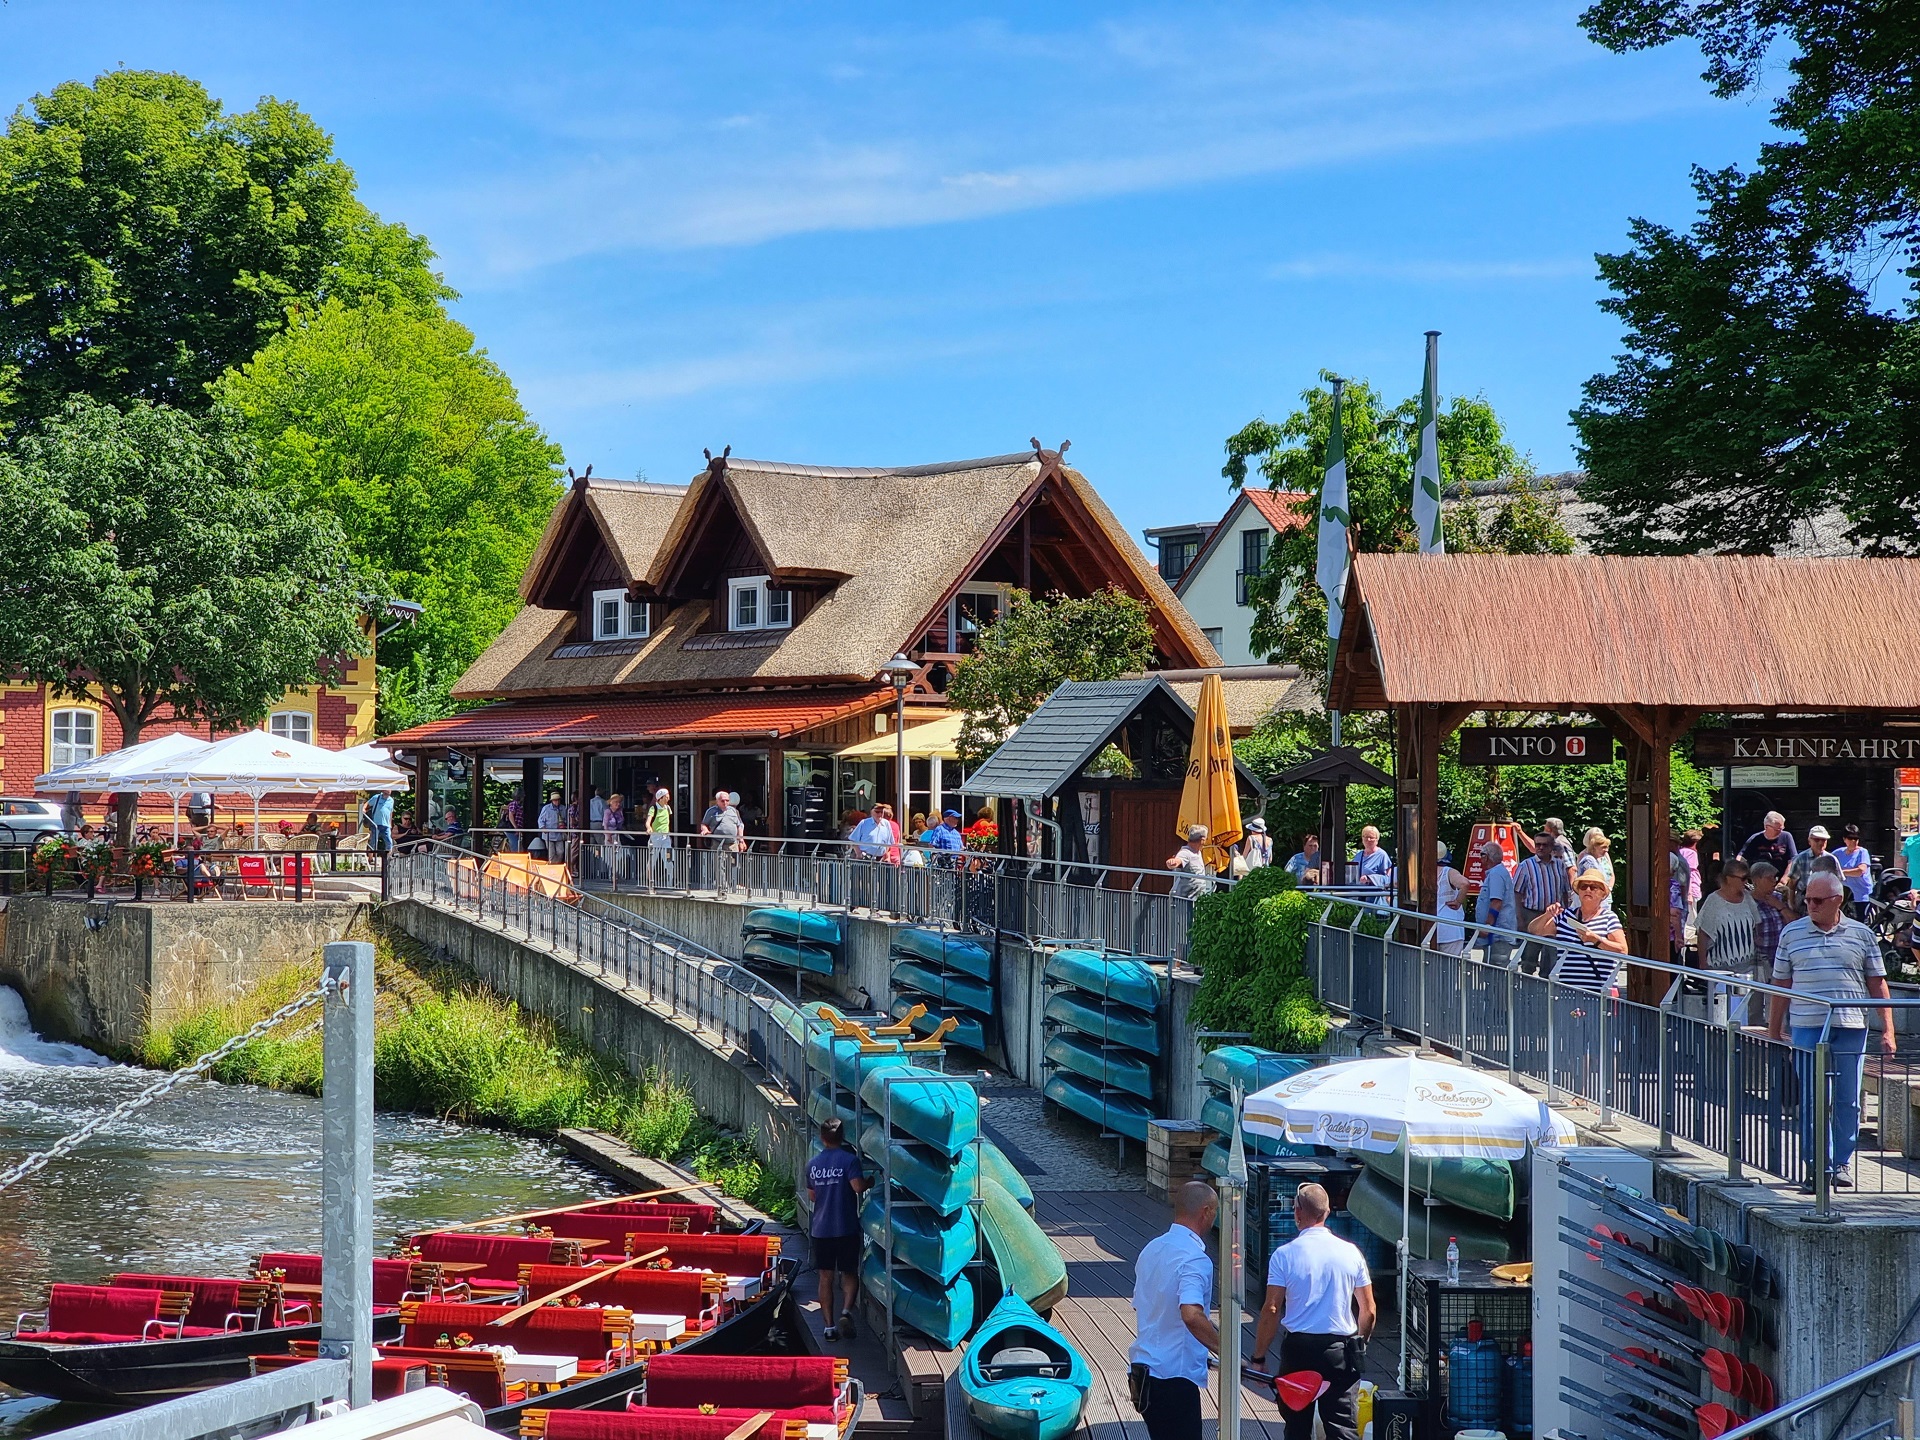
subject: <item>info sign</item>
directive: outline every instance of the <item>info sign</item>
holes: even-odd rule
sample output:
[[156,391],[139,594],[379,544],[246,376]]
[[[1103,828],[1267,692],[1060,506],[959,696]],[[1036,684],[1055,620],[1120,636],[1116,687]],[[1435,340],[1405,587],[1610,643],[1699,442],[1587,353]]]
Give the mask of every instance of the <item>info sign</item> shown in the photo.
[[1460,760],[1463,765],[1486,766],[1519,765],[1567,765],[1610,764],[1613,758],[1613,739],[1606,727],[1540,726],[1536,727],[1469,727],[1460,729]]

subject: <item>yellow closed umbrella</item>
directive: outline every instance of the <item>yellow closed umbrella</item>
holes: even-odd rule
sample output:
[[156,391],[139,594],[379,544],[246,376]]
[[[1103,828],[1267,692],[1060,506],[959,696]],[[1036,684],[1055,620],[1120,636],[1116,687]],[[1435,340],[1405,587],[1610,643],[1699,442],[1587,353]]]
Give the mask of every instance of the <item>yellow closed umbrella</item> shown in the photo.
[[1204,677],[1198,698],[1191,750],[1178,813],[1176,834],[1183,843],[1190,827],[1197,824],[1207,827],[1208,836],[1203,849],[1209,867],[1217,872],[1227,867],[1229,848],[1242,840],[1242,825],[1222,678],[1216,673]]

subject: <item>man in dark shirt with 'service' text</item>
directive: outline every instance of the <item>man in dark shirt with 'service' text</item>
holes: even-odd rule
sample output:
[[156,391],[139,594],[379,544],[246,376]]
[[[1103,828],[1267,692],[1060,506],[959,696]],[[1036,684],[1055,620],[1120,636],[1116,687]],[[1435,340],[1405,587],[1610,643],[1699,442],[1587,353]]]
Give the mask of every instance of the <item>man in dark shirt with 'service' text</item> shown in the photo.
[[[807,1169],[808,1192],[812,1208],[811,1237],[812,1255],[818,1277],[820,1303],[827,1339],[852,1338],[855,1332],[854,1310],[862,1245],[857,1198],[867,1187],[859,1155],[845,1143],[844,1124],[836,1119],[822,1124],[818,1133],[823,1147],[810,1159]],[[837,1272],[840,1281],[841,1303],[837,1326],[835,1320],[833,1280]]]

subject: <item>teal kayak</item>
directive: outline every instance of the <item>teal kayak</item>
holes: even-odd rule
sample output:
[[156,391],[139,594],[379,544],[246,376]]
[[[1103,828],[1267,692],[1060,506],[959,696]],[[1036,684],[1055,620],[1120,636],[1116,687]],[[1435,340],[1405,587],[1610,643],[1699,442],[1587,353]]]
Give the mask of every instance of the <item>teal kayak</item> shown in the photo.
[[[1297,1155],[1312,1155],[1314,1151],[1312,1145],[1301,1145],[1251,1133],[1242,1129],[1244,1148],[1249,1156],[1274,1157]],[[1231,1103],[1211,1094],[1202,1104],[1200,1116],[1201,1121],[1225,1137],[1230,1136],[1233,1113]]]
[[988,983],[958,972],[943,973],[926,963],[915,959],[895,963],[892,973],[895,991],[915,993],[983,1014],[991,1014],[994,1009],[994,991]]
[[1103,1095],[1095,1083],[1067,1073],[1057,1071],[1046,1079],[1043,1088],[1044,1096],[1067,1109],[1118,1134],[1144,1142],[1148,1123],[1154,1117],[1152,1108],[1136,1098],[1119,1092],[1110,1091]]
[[993,1180],[1003,1187],[1024,1209],[1031,1210],[1034,1202],[1033,1194],[1026,1180],[1001,1149],[990,1140],[982,1139],[977,1147],[983,1178]]
[[[1449,1238],[1456,1239],[1463,1258],[1504,1264],[1515,1257],[1515,1248],[1506,1228],[1488,1217],[1445,1204],[1427,1205],[1415,1197],[1407,1219],[1410,1252],[1415,1258],[1435,1260],[1444,1258]],[[1398,1241],[1402,1224],[1402,1188],[1376,1171],[1367,1170],[1356,1180],[1348,1196],[1347,1212],[1373,1234],[1390,1244]]]
[[788,968],[796,968],[816,974],[831,975],[835,969],[835,959],[831,950],[817,944],[784,940],[762,933],[751,933],[743,943],[743,956],[746,961]]
[[981,1177],[981,1229],[982,1253],[999,1277],[1000,1288],[1009,1289],[1037,1310],[1049,1311],[1067,1294],[1068,1274],[1058,1247],[1043,1231],[1013,1193],[988,1176]]
[[886,1051],[862,1054],[859,1041],[851,1037],[839,1037],[822,1027],[809,1035],[806,1046],[807,1061],[810,1068],[823,1074],[830,1074],[843,1088],[856,1089],[865,1075],[873,1070],[908,1064],[908,1058],[894,1041],[881,1042],[890,1046]]
[[926,1335],[942,1348],[955,1348],[973,1327],[974,1315],[973,1285],[964,1282],[948,1286],[914,1269],[897,1268],[889,1275],[883,1256],[870,1252],[861,1268],[862,1283],[871,1299],[884,1309],[891,1293],[893,1315],[899,1320]]
[[820,912],[767,907],[750,909],[743,924],[743,933],[757,932],[789,941],[804,941],[827,946],[839,946],[842,938],[839,920],[835,916]]
[[831,1119],[841,1120],[848,1143],[865,1154],[867,1138],[879,1129],[876,1116],[848,1106],[849,1093],[841,1089],[836,1095],[825,1083],[815,1085],[809,1093],[807,1108],[809,1117],[817,1126]]
[[1063,949],[1046,958],[1044,973],[1047,980],[1070,985],[1097,996],[1151,1012],[1158,1008],[1161,994],[1159,978],[1149,966],[1138,960],[1122,957],[1104,956],[1098,952],[1081,949]]
[[967,1206],[944,1217],[921,1205],[897,1205],[893,1207],[890,1231],[885,1201],[877,1192],[869,1191],[860,1209],[862,1232],[877,1249],[884,1249],[891,1234],[893,1258],[945,1284],[952,1284],[975,1257],[978,1246],[978,1231],[971,1212]]
[[868,1133],[873,1147],[869,1153],[895,1186],[947,1215],[965,1206],[977,1189],[978,1167],[970,1146],[955,1157],[949,1157],[924,1144],[896,1139],[880,1144],[878,1127]]
[[961,1364],[960,1379],[970,1415],[981,1430],[1001,1440],[1060,1440],[1076,1428],[1085,1408],[1092,1383],[1091,1367],[1061,1334],[1015,1294],[1009,1293],[999,1302],[971,1339]]
[[896,931],[892,938],[890,952],[894,958],[920,960],[962,972],[981,980],[990,982],[993,977],[993,954],[991,948],[976,939],[951,932],[920,928],[909,928]]
[[963,1081],[944,1078],[937,1072],[914,1065],[877,1069],[866,1075],[859,1092],[862,1104],[877,1117],[889,1117],[893,1127],[949,1156],[955,1155],[976,1138],[979,1126],[979,1098],[973,1086]]
[[1150,1100],[1154,1093],[1154,1076],[1152,1064],[1138,1052],[1124,1047],[1108,1045],[1068,1030],[1057,1030],[1045,1043],[1042,1058],[1056,1066]]
[[[1511,1221],[1515,1210],[1514,1168],[1506,1161],[1464,1157],[1428,1158],[1415,1155],[1410,1168],[1410,1184],[1413,1192],[1501,1222]],[[1359,1152],[1359,1159],[1397,1191],[1409,1173],[1404,1166],[1404,1141],[1390,1153]]]
[[1201,1061],[1201,1077],[1223,1098],[1230,1098],[1234,1086],[1239,1086],[1244,1094],[1251,1094],[1312,1067],[1318,1057],[1286,1054],[1250,1045],[1224,1046],[1206,1054]]
[[[984,1026],[979,1017],[966,1014],[953,1015],[955,1026],[945,1034],[945,1042],[985,1053]],[[914,1033],[923,1037],[932,1035],[946,1016],[929,1011],[911,1022]],[[893,1000],[889,1012],[896,1020],[905,1018],[916,1003],[925,1003],[910,997],[903,997]]]
[[1098,1000],[1074,991],[1059,991],[1047,1000],[1043,1014],[1045,1018],[1098,1040],[1106,1040],[1154,1055],[1160,1052],[1159,1028],[1154,1016],[1128,1006]]

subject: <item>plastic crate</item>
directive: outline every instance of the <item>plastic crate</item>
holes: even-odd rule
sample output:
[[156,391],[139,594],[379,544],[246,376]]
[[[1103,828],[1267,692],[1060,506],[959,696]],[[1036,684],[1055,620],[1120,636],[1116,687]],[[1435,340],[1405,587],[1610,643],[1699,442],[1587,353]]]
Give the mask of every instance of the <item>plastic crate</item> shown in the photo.
[[1245,1207],[1245,1250],[1249,1299],[1264,1293],[1267,1265],[1272,1252],[1298,1235],[1293,1215],[1293,1196],[1300,1183],[1313,1182],[1326,1186],[1333,1209],[1328,1228],[1352,1240],[1348,1230],[1360,1228],[1345,1215],[1343,1206],[1360,1169],[1354,1162],[1333,1157],[1292,1157],[1250,1161]]
[[[1459,1283],[1447,1283],[1445,1261],[1412,1260],[1409,1266],[1405,1324],[1408,1341],[1407,1393],[1423,1399],[1424,1434],[1434,1440],[1449,1440],[1458,1427],[1447,1424],[1449,1382],[1447,1346],[1465,1333],[1469,1321],[1479,1320],[1483,1337],[1496,1343],[1502,1363],[1532,1338],[1532,1287],[1492,1279],[1492,1262],[1461,1260]],[[1494,1403],[1497,1409],[1500,1375],[1494,1377]],[[1504,1423],[1490,1428],[1506,1429]]]

